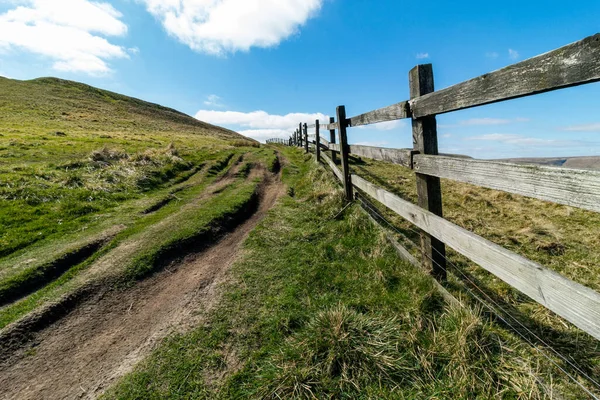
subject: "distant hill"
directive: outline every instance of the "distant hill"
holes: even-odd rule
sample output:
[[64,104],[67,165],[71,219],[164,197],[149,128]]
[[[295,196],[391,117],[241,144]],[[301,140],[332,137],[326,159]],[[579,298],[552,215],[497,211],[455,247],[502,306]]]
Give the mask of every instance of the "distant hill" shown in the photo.
[[567,157],[545,158],[514,158],[495,160],[496,161],[502,161],[523,164],[533,164],[553,166],[558,166],[577,169],[583,169],[600,170],[600,156],[580,156],[578,157]]
[[0,77],[0,117],[3,129],[13,124],[18,130],[27,125],[39,126],[46,125],[61,129],[93,132],[162,131],[175,131],[185,133],[196,133],[222,139],[247,139],[235,132],[200,121],[188,115],[167,107],[93,87],[82,83],[54,78],[42,78],[26,81],[21,81]]

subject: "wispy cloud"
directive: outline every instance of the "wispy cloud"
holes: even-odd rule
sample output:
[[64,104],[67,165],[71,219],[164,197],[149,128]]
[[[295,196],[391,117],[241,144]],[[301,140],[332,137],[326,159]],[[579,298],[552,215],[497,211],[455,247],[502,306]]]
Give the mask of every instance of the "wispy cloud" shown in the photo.
[[392,121],[387,121],[374,124],[366,125],[362,125],[355,128],[356,129],[373,129],[381,131],[389,131],[397,129],[406,126],[406,122],[403,120],[396,120]]
[[591,124],[587,124],[568,126],[561,129],[561,130],[565,131],[584,132],[600,132],[600,123],[589,123]]
[[59,71],[82,72],[92,75],[101,75],[111,72],[106,60],[129,57],[128,50],[121,46],[110,43],[104,36],[124,36],[127,32],[127,27],[121,20],[122,14],[108,3],[83,0],[19,0],[13,2],[17,7],[0,15],[0,48],[7,50],[22,50],[49,58],[54,61],[52,67]]
[[512,60],[516,60],[520,57],[519,52],[513,49],[508,49],[508,54],[510,59]]
[[486,57],[491,59],[495,59],[499,57],[499,54],[496,52],[487,52],[485,55]]
[[300,27],[318,12],[324,0],[219,0],[139,0],[145,4],[148,11],[158,19],[169,34],[195,51],[215,55],[222,55],[239,51],[247,51],[254,47],[266,48],[276,46],[282,41],[297,33]]
[[416,53],[416,59],[426,59],[430,57],[429,53],[426,52]]
[[586,145],[587,144],[591,144],[586,142],[577,140],[569,140],[549,139],[523,136],[518,134],[493,133],[491,134],[487,134],[468,137],[463,140],[470,141],[491,141],[499,143],[514,145],[527,145],[550,146],[554,147],[559,146],[569,147]]
[[379,147],[383,147],[389,144],[389,142],[385,141],[364,141],[355,143],[357,145],[368,146]]
[[214,94],[212,94],[207,96],[206,100],[204,101],[204,105],[212,107],[215,107],[220,108],[224,107],[221,97],[218,96]]
[[283,115],[270,114],[264,111],[243,112],[229,111],[200,110],[196,113],[195,117],[200,120],[213,124],[227,127],[241,134],[258,140],[262,140],[270,138],[286,138],[291,135],[301,122],[311,124],[316,120],[325,121],[329,121],[329,116],[319,113],[291,113]]
[[473,118],[471,119],[461,120],[456,124],[450,124],[448,125],[440,124],[439,127],[444,128],[450,128],[470,126],[487,126],[504,125],[514,123],[524,122],[528,122],[530,120],[527,118],[516,118],[512,119],[492,118]]
[[292,135],[293,131],[289,129],[250,129],[248,130],[238,130],[237,132],[242,135],[249,137],[262,142],[266,141],[268,139],[277,138],[288,139]]

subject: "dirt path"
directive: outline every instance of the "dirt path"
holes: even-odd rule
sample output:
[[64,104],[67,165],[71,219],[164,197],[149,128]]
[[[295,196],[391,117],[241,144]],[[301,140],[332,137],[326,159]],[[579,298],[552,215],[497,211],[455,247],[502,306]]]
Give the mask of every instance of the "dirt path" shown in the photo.
[[38,345],[21,358],[13,360],[0,367],[0,399],[35,399],[96,398],[118,378],[131,370],[137,362],[146,357],[159,341],[173,331],[184,331],[200,322],[203,314],[220,299],[219,286],[226,278],[226,272],[238,256],[242,244],[249,233],[265,215],[283,193],[283,187],[277,178],[268,177],[263,188],[258,212],[215,245],[202,253],[191,255],[152,277],[125,291],[114,291],[84,303],[68,316],[39,334],[36,341]]

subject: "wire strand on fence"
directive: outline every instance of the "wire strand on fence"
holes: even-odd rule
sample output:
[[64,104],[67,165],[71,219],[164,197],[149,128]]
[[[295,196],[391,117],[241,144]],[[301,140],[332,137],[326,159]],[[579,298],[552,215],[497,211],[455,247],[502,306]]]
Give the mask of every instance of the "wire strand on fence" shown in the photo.
[[[482,289],[459,268],[444,255],[438,252],[446,261],[450,265],[465,279],[488,299],[496,307],[501,310],[504,315],[509,317],[530,334],[534,337],[556,356],[568,364],[589,381],[596,389],[600,390],[600,385],[577,365],[564,356],[536,334],[523,324],[515,317],[507,311]],[[502,321],[507,326],[523,339],[538,352],[547,359],[564,374],[595,400],[600,400],[597,396],[582,384],[571,374],[562,367],[531,340],[518,330],[499,313],[497,309],[487,303],[472,291],[466,284],[464,288],[479,302],[483,305]],[[363,205],[365,206],[381,220],[391,227],[393,231],[400,235],[406,240],[416,247],[421,254],[429,259],[441,268],[448,272],[446,268],[438,263],[431,257],[427,254],[423,252],[419,245],[415,243],[390,222],[362,195],[358,194]],[[408,229],[417,234],[421,233],[409,227]]]

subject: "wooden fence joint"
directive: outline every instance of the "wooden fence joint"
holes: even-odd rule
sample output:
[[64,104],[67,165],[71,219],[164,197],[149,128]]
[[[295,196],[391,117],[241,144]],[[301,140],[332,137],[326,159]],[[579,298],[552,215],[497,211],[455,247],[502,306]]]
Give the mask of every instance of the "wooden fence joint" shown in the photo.
[[[424,267],[428,270],[440,281],[445,281],[447,277],[446,270],[446,253],[444,243],[422,230],[421,237],[421,245]],[[413,138],[413,150],[424,154],[438,155],[437,126],[435,115],[419,118],[412,118]],[[443,216],[441,186],[439,178],[416,173],[418,201],[419,206],[441,217]],[[413,99],[434,92],[434,82],[432,64],[417,65],[409,73],[410,98]]]
[[342,163],[343,182],[346,200],[351,202],[353,199],[353,187],[349,167],[349,156],[350,150],[347,138],[346,119],[346,115],[345,106],[338,106],[336,111],[338,123],[338,129],[340,141],[340,155]]
[[418,150],[411,150],[410,153],[410,163],[409,168],[413,170],[415,169],[415,163],[414,156],[417,155],[421,154],[422,153]]

